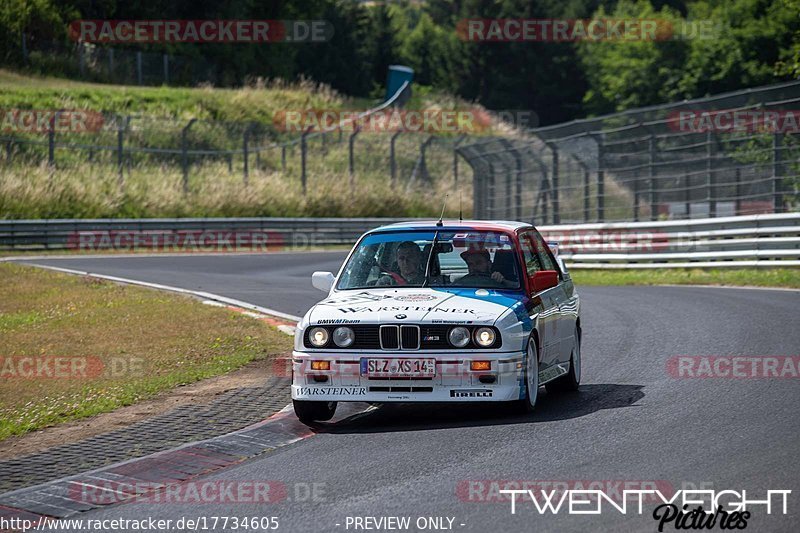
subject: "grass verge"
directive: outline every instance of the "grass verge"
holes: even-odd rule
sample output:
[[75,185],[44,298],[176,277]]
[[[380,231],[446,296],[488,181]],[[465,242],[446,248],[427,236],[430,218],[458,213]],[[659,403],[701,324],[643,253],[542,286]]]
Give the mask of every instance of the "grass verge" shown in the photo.
[[588,270],[574,269],[570,271],[576,285],[597,285],[601,286],[620,285],[663,285],[668,284],[775,287],[790,288],[800,288],[800,268],[740,269],[724,268],[726,269],[653,269],[631,270]]
[[155,291],[4,263],[0,265],[0,336],[4,344],[0,358],[0,440],[64,422],[91,416],[138,402],[166,390],[229,372],[253,361],[289,351],[292,341],[290,337],[263,323],[238,313],[205,305],[194,299]]

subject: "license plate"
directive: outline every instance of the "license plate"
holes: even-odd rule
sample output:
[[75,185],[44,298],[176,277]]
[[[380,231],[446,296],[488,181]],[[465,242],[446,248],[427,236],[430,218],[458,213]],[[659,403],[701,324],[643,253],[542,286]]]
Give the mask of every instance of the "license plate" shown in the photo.
[[436,359],[430,359],[388,358],[361,358],[361,375],[372,377],[385,377],[389,378],[402,377],[412,378],[415,377],[434,377],[436,373]]

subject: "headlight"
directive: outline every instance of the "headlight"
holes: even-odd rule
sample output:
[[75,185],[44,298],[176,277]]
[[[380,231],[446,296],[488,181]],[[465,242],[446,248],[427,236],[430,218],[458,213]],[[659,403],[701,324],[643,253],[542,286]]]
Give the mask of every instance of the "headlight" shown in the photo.
[[309,335],[309,339],[312,345],[316,347],[323,347],[328,343],[329,337],[328,331],[324,328],[320,327],[315,327],[311,329]]
[[469,343],[470,337],[469,331],[467,328],[458,326],[451,329],[449,333],[449,340],[452,345],[456,347],[461,348],[465,347]]
[[475,342],[480,346],[484,347],[488,347],[492,345],[495,341],[496,335],[493,329],[486,327],[481,327],[475,330],[474,338]]
[[348,327],[339,327],[334,330],[333,335],[333,340],[337,347],[345,348],[353,344],[355,337],[354,333],[352,329]]

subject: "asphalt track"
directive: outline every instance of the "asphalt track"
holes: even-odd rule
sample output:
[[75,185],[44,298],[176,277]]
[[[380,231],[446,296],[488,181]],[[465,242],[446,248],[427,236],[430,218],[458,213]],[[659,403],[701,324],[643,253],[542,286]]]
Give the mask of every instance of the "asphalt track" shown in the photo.
[[[579,287],[583,308],[583,383],[578,393],[563,395],[542,393],[534,416],[513,415],[504,406],[388,406],[321,428],[315,436],[215,474],[211,480],[274,480],[287,484],[288,499],[276,504],[125,504],[83,513],[78,518],[173,518],[207,516],[278,516],[281,531],[357,531],[346,527],[348,517],[410,516],[412,527],[417,517],[454,517],[454,531],[657,531],[657,523],[651,516],[654,505],[645,505],[643,514],[622,514],[606,505],[601,515],[539,514],[528,501],[520,502],[513,516],[509,502],[467,501],[471,494],[460,490],[467,480],[654,481],[679,489],[747,490],[751,497],[763,497],[766,490],[791,489],[786,516],[776,507],[769,516],[763,506],[753,508],[748,531],[797,531],[800,523],[800,379],[678,379],[667,373],[666,360],[675,355],[798,355],[800,351],[800,292],[678,287]],[[323,295],[309,285],[313,270],[337,270],[344,252],[316,253],[210,256],[43,259],[32,262],[212,292],[299,316]],[[306,484],[318,484],[316,501],[304,500]]]

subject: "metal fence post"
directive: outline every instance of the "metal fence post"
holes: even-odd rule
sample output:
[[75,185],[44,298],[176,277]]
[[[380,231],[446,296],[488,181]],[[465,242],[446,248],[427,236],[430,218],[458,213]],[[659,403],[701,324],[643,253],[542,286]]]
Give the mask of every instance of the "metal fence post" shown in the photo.
[[[521,197],[522,193],[522,161],[520,153],[508,139],[502,139],[501,142],[514,159],[515,163],[514,173],[515,177],[513,181],[514,189],[513,197],[514,199],[514,208],[513,213],[516,220],[521,220],[522,214],[522,201]],[[509,184],[506,191],[511,198],[511,184]],[[511,175],[511,171],[509,169],[509,176]]]
[[658,207],[658,192],[655,168],[654,168],[656,153],[656,144],[654,135],[652,133],[648,139],[648,173],[650,192],[650,220],[654,221],[658,219],[659,212]]
[[12,156],[13,142],[9,140],[6,145],[6,162],[10,164],[12,159]]
[[552,192],[551,199],[553,210],[553,224],[560,224],[559,195],[559,161],[558,150],[555,145],[549,145],[552,153]]
[[109,80],[113,81],[114,77],[114,51],[113,47],[108,49],[109,71]]
[[281,148],[281,163],[282,171],[285,172],[286,170],[286,152],[287,148],[286,145],[282,145]]
[[[188,132],[191,127],[198,119],[194,118],[189,121],[189,123],[182,129],[181,136],[182,166],[183,174],[183,188],[184,194],[188,193],[189,188],[188,185],[188,169],[189,165],[188,158]],[[138,52],[136,53],[140,55],[142,53]]]
[[782,149],[782,140],[781,133],[775,131],[773,137],[772,177],[773,177],[772,185],[773,203],[773,209],[774,213],[780,213],[784,211],[783,200],[783,188]]
[[686,214],[686,219],[691,218],[691,205],[690,198],[691,200],[690,191],[690,176],[688,171],[685,171],[684,178],[684,198]]
[[137,81],[139,86],[143,85],[142,64],[142,52],[137,50],[136,54],[137,68]]
[[459,156],[457,149],[458,145],[463,141],[466,136],[462,135],[453,143],[453,162],[452,164],[454,180],[454,186],[458,186],[458,176],[459,164],[458,160]]
[[390,139],[390,179],[391,187],[394,188],[397,182],[397,171],[396,152],[396,148],[395,144],[398,137],[401,135],[402,131],[398,131],[392,135]]
[[491,219],[494,211],[495,178],[494,164],[489,160],[489,178],[487,183],[486,192],[486,201],[485,205],[486,209],[486,218]]
[[249,171],[249,154],[248,149],[249,137],[251,132],[255,125],[251,123],[245,130],[243,136],[243,183],[246,187],[248,185]]
[[353,182],[355,161],[354,160],[354,143],[356,137],[360,131],[360,126],[356,126],[353,132],[349,137],[349,172],[351,184],[351,188],[352,190]]
[[523,172],[522,167],[522,161],[521,154],[516,149],[511,152],[514,154],[516,175],[515,184],[515,220],[521,220],[522,216],[522,176]]
[[167,54],[163,54],[163,70],[164,84],[168,85],[169,83],[169,57]]
[[117,153],[118,175],[118,182],[121,187],[124,182],[124,175],[123,162],[124,158],[123,151],[123,146],[124,128],[122,118],[121,116],[117,116]]
[[48,165],[52,167],[55,163],[55,156],[54,152],[55,146],[55,121],[57,116],[59,112],[56,112],[54,116],[50,121],[50,127],[48,133]]
[[604,160],[603,139],[601,135],[597,136],[598,156],[597,184],[596,182],[597,190],[597,217],[600,222],[604,221],[604,177],[605,179]]
[[588,222],[590,218],[590,173],[587,166],[582,162],[580,162],[580,165],[583,169],[583,177],[584,199],[584,221]]
[[709,202],[709,217],[716,217],[716,191],[715,174],[713,170],[712,157],[713,157],[712,134],[710,128],[707,132],[706,141],[706,163],[707,185],[707,194]]
[[741,168],[737,167],[735,170],[735,187],[736,185],[735,193],[736,197],[735,202],[735,211],[734,215],[739,216],[742,210],[742,193],[741,172]]
[[420,146],[420,159],[419,172],[422,179],[429,183],[431,182],[431,178],[427,168],[427,162],[426,153],[428,148],[435,138],[434,135],[430,135]]

